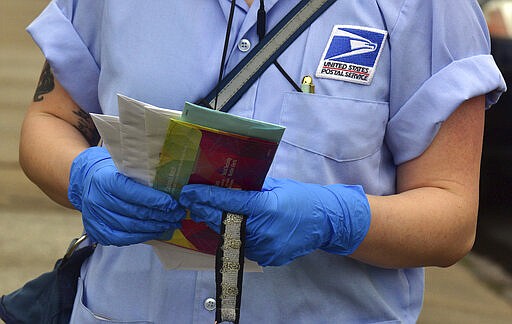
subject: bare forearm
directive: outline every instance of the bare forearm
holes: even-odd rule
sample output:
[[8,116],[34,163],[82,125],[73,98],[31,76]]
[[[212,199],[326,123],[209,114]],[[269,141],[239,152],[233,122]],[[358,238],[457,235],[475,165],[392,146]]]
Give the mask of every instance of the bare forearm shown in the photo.
[[473,244],[476,224],[477,198],[468,200],[440,188],[420,188],[396,195],[390,196],[369,196],[372,213],[372,220],[369,232],[365,240],[353,256],[361,261],[383,267],[396,268],[426,266],[448,266],[456,262],[468,252]]
[[80,109],[65,90],[54,77],[49,65],[46,61],[36,91],[33,102],[28,110],[23,123],[21,132],[19,156],[20,163],[27,176],[51,198],[64,206],[72,207],[67,198],[67,191],[70,167],[73,160],[80,152],[89,147],[98,143],[99,137],[89,114]]
[[370,196],[369,200],[373,217],[368,235],[353,257],[368,263],[384,267],[411,267],[432,265],[441,266],[448,266],[456,262],[470,250],[474,241],[477,221],[480,160],[482,147],[484,116],[484,96],[468,100],[455,111],[443,125],[431,145],[421,156],[398,167],[397,172],[397,195],[383,197]]
[[72,207],[67,198],[67,190],[69,178],[69,172],[72,161],[82,150],[86,149],[89,145],[80,132],[66,122],[51,115],[44,113],[33,112],[28,115],[23,124],[20,145],[20,163],[26,175],[48,195],[51,199],[64,206]]

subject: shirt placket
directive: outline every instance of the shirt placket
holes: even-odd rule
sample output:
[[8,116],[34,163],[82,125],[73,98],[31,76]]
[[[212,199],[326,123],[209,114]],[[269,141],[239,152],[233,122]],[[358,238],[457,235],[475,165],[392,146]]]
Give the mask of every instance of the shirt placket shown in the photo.
[[197,275],[196,284],[194,303],[194,310],[193,319],[192,323],[196,323],[200,324],[205,323],[213,323],[215,319],[216,302],[215,297],[216,297],[215,284],[215,277],[213,271],[198,271]]

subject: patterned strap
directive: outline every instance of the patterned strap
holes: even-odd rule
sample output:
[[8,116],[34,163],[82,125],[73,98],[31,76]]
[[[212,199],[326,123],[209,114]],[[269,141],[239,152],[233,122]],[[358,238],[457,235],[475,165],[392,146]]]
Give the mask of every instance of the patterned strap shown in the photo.
[[221,238],[218,248],[216,258],[216,297],[217,301],[216,316],[216,323],[227,321],[235,323],[239,323],[243,276],[245,235],[245,229],[246,219],[243,215],[224,212],[221,227]]

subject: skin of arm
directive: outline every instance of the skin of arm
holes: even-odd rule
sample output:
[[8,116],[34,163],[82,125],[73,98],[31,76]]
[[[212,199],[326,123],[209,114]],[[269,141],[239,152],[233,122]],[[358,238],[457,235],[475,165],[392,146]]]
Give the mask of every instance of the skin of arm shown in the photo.
[[479,177],[484,125],[484,109],[485,97],[481,96],[466,101],[445,121],[428,149],[420,156],[399,166],[397,170],[397,194],[389,196],[368,196],[372,214],[370,229],[365,239],[352,257],[364,262],[383,267],[450,266],[459,260],[472,249],[476,233],[479,192]]
[[23,122],[20,136],[19,155],[20,164],[28,178],[41,188],[52,200],[66,207],[73,208],[67,197],[70,169],[72,162],[77,155],[85,149],[98,143],[99,136],[90,116],[77,105],[66,91],[53,76],[49,64],[45,63],[33,101],[28,109]]

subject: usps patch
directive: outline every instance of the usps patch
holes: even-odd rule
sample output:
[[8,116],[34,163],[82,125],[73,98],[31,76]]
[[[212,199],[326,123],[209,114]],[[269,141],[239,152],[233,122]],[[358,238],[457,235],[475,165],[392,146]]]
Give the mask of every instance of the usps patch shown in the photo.
[[387,31],[368,27],[344,25],[335,25],[323,54],[316,72],[316,77],[339,80],[367,85],[371,84],[375,71],[377,65],[387,37]]

